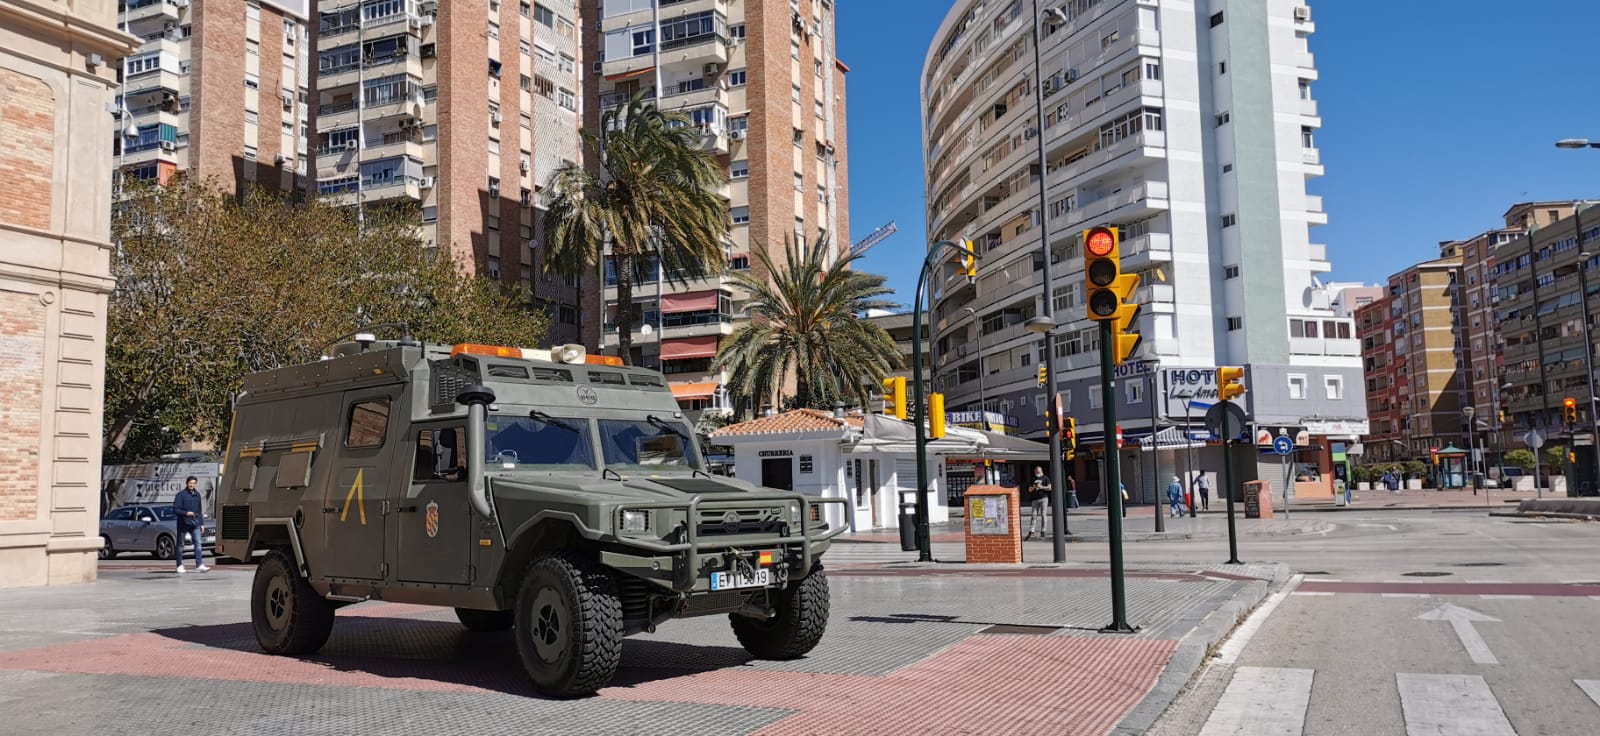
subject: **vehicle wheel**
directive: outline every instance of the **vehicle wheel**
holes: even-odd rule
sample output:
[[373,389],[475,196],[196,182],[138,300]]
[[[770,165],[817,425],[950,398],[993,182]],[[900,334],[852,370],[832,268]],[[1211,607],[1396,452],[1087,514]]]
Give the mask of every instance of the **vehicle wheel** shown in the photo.
[[154,555],[158,560],[170,560],[174,559],[175,549],[175,540],[171,535],[163,534],[157,537]]
[[331,632],[334,616],[334,607],[314,591],[283,552],[273,551],[266,556],[256,570],[252,588],[251,613],[253,627],[259,646],[269,654],[294,655],[316,652],[325,643]]
[[824,634],[829,613],[829,586],[824,572],[819,568],[805,579],[785,590],[773,592],[776,614],[772,619],[763,620],[737,615],[729,615],[732,627],[741,645],[754,656],[762,659],[785,660],[802,657],[817,645]]
[[623,636],[621,606],[613,578],[596,564],[568,556],[546,556],[531,563],[521,583],[516,602],[514,627],[517,647],[526,670],[539,693],[560,698],[591,695],[610,681],[619,663]]
[[112,545],[111,539],[106,535],[101,535],[103,544],[98,553],[99,560],[108,560],[114,558],[117,554]]
[[458,619],[467,629],[477,632],[495,632],[508,630],[513,627],[515,616],[515,610],[499,611],[492,611],[462,608],[454,608]]

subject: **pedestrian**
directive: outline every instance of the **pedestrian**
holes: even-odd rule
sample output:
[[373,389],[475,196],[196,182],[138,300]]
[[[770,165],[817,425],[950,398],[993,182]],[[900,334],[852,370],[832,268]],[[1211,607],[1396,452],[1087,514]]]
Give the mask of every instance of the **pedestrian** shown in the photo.
[[1119,487],[1121,499],[1121,509],[1123,518],[1128,516],[1128,503],[1130,498],[1127,490],[1125,484],[1119,481]]
[[1209,510],[1209,498],[1210,492],[1208,476],[1204,472],[1200,472],[1194,482],[1194,488],[1198,495],[1201,510]]
[[1069,508],[1075,509],[1080,507],[1080,503],[1077,494],[1075,480],[1072,476],[1066,476],[1065,481],[1066,487],[1065,491],[1069,504]]
[[204,564],[202,553],[203,512],[201,499],[196,489],[198,479],[194,476],[188,476],[184,489],[177,494],[172,505],[176,519],[176,532],[179,538],[176,548],[177,567],[176,571],[179,575],[187,572],[183,564],[184,547],[182,543],[185,535],[192,540],[192,548],[195,564],[195,572],[207,572],[210,568]]
[[1046,476],[1042,467],[1035,466],[1034,478],[1030,488],[1030,495],[1032,515],[1029,531],[1024,540],[1031,539],[1036,533],[1042,538],[1045,534],[1045,516],[1048,510],[1049,496],[1052,489],[1050,479]]
[[1175,474],[1166,489],[1169,505],[1169,513],[1171,517],[1179,517],[1183,516],[1181,507],[1182,493],[1182,488],[1181,479]]

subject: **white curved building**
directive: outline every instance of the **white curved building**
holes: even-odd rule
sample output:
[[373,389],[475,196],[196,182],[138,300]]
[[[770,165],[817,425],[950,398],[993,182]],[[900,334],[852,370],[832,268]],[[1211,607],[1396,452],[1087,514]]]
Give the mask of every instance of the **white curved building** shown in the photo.
[[[1257,422],[1303,426],[1314,435],[1359,435],[1365,421],[1360,353],[1351,318],[1335,316],[1318,276],[1332,270],[1324,246],[1311,242],[1312,227],[1328,222],[1320,198],[1306,194],[1306,182],[1324,173],[1313,138],[1321,123],[1310,89],[1318,74],[1307,43],[1314,28],[1309,7],[1295,0],[1043,0],[1039,6],[1060,8],[1067,22],[1042,27],[1048,229],[1054,281],[1050,292],[1059,329],[1054,348],[1065,412],[1077,418],[1081,448],[1100,444],[1101,407],[1095,325],[1085,319],[1080,232],[1103,223],[1121,227],[1123,268],[1142,276],[1139,358],[1160,360],[1156,375],[1146,379],[1131,361],[1118,374],[1119,421],[1129,441],[1149,432],[1151,409],[1144,394],[1154,392],[1160,424],[1185,424],[1184,394],[1195,392],[1193,428],[1199,429],[1217,364],[1248,366],[1250,391],[1246,398]],[[1042,273],[1030,0],[960,0],[950,11],[928,49],[922,81],[926,194],[929,240],[972,238],[983,255],[976,284],[944,270],[931,288],[935,365],[951,407],[977,407],[981,387],[991,409],[1015,416],[1023,434],[1042,434],[1045,396],[1037,381],[1042,342],[1021,324],[1042,311]]]

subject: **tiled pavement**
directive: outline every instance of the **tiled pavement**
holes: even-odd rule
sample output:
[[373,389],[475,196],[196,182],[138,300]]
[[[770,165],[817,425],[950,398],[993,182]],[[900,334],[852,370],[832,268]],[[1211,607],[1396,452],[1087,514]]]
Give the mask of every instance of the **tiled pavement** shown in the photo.
[[1110,618],[1109,587],[1103,568],[1086,565],[993,567],[886,565],[859,557],[849,562],[831,559],[832,615],[824,642],[807,658],[792,662],[754,661],[738,646],[722,616],[670,622],[659,633],[628,639],[619,676],[597,698],[550,702],[531,695],[507,634],[469,634],[446,609],[372,602],[342,609],[329,644],[314,658],[269,657],[257,651],[246,617],[252,568],[240,565],[178,578],[160,566],[105,568],[98,583],[82,586],[6,591],[0,600],[0,734],[421,734],[462,733],[577,734],[1106,734],[1149,694],[1183,638],[1200,620],[1275,568],[1176,567],[1129,572],[1129,619],[1145,628],[1135,637],[1096,633]]

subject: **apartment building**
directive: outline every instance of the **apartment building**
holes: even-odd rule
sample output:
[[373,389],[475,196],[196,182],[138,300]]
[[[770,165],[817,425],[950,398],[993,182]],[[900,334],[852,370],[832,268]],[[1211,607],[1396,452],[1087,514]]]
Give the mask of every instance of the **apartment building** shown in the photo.
[[[910,381],[913,377],[914,355],[913,348],[913,315],[909,312],[874,312],[867,315],[864,319],[875,324],[885,331],[896,344],[901,360],[901,368],[890,374],[890,377],[903,377]],[[924,322],[921,327],[922,361],[924,380],[931,382],[933,378],[928,359],[931,346],[928,333],[928,325]]]
[[[836,56],[833,0],[583,0],[584,38],[585,97],[597,102],[585,108],[588,124],[597,125],[600,111],[642,91],[664,109],[684,112],[703,133],[701,145],[721,163],[731,182],[722,193],[731,208],[732,232],[726,251],[731,272],[760,268],[751,249],[770,243],[780,263],[784,238],[829,239],[841,254],[848,246],[845,66]],[[614,266],[607,262],[604,307],[604,349],[614,351],[618,345],[614,316],[619,308],[631,309],[635,316],[632,363],[658,367],[667,374],[683,408],[690,411],[730,409],[720,376],[709,365],[722,342],[747,315],[748,295],[723,276],[684,284],[668,284],[656,266],[636,274],[633,305],[617,305]]]
[[595,278],[563,278],[545,273],[542,252],[542,192],[552,172],[564,162],[580,160],[578,137],[582,99],[578,8],[569,0],[321,0],[317,6],[316,52],[318,65],[313,88],[315,179],[318,194],[360,210],[397,206],[417,211],[422,238],[489,278],[529,290],[533,303],[551,315],[551,341],[594,344],[595,335],[581,332],[580,295],[594,292]]
[[[1409,410],[1410,383],[1406,367],[1408,342],[1404,337],[1403,307],[1396,311],[1397,298],[1386,295],[1355,309],[1357,336],[1362,346],[1369,433],[1363,437],[1364,461],[1374,463],[1405,461],[1413,456],[1410,447],[1404,440]],[[1402,336],[1399,340],[1394,339],[1397,328]]]
[[[1042,435],[1047,396],[1036,386],[1036,364],[1046,346],[1022,324],[1040,313],[1047,292],[1059,326],[1053,341],[1063,408],[1077,419],[1081,446],[1102,444],[1101,401],[1117,401],[1125,439],[1151,433],[1150,391],[1161,394],[1155,422],[1200,428],[1202,416],[1215,394],[1215,365],[1245,365],[1249,371],[1248,403],[1257,422],[1306,428],[1311,435],[1347,441],[1367,431],[1359,348],[1352,319],[1331,311],[1332,292],[1317,279],[1332,269],[1325,246],[1313,242],[1312,230],[1328,220],[1320,197],[1307,193],[1307,184],[1324,173],[1314,136],[1322,123],[1311,89],[1320,75],[1307,45],[1315,29],[1309,6],[1289,0],[1249,3],[1148,0],[1076,0],[1058,4],[1066,16],[1042,23],[1045,170],[1038,164],[1031,2],[961,0],[952,7],[928,50],[921,82],[929,240],[971,238],[984,254],[976,285],[954,274],[934,280],[932,316],[940,376],[947,376],[948,403],[957,407],[976,405],[981,374],[990,399],[1017,416],[1023,434]],[[1080,232],[1101,223],[1121,228],[1123,271],[1139,274],[1141,352],[1119,370],[1118,396],[1101,396],[1096,325],[1085,318]],[[1055,282],[1044,288],[1044,257],[1052,259]],[[1039,177],[1045,177],[1047,211],[1040,213]],[[1097,473],[1081,451],[1079,472]]]
[[123,60],[116,107],[115,166],[124,178],[163,183],[180,171],[238,189],[254,185],[281,191],[303,190],[307,176],[308,86],[314,69],[307,24],[309,0],[125,0],[119,5],[118,26],[143,41],[138,50]]
[[118,60],[137,49],[138,39],[120,32],[116,6],[109,2],[47,3],[0,0],[0,167],[7,183],[0,204],[0,421],[0,455],[6,462],[0,474],[0,588],[90,582],[97,577],[99,494],[104,398],[107,299],[115,284],[110,270],[111,140],[116,123],[107,110],[116,108]]

